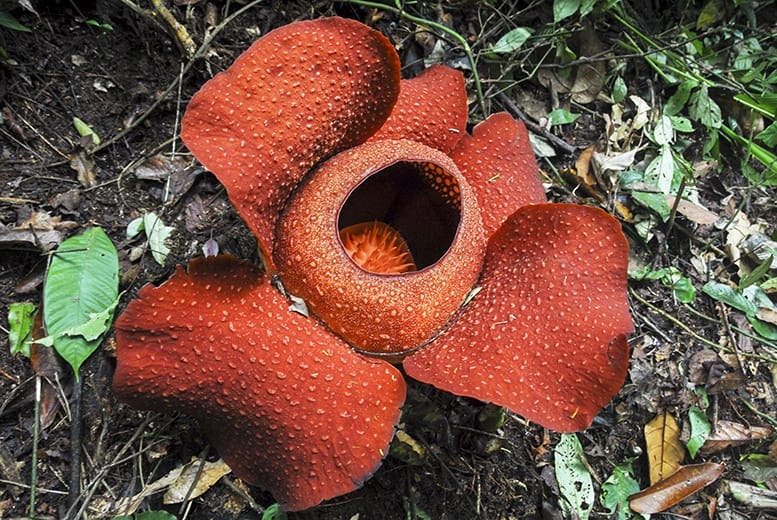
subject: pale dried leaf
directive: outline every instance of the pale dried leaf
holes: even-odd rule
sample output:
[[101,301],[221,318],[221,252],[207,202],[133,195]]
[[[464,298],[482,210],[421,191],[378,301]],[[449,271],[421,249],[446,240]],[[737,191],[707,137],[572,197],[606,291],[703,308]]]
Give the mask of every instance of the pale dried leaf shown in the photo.
[[632,95],[628,98],[635,106],[637,112],[632,121],[631,125],[631,129],[635,131],[640,130],[650,121],[650,113],[651,109],[647,102],[638,96]]
[[193,499],[203,494],[215,484],[224,476],[231,472],[229,466],[221,459],[214,462],[203,462],[198,459],[192,461],[185,465],[183,470],[175,481],[171,483],[163,499],[164,504],[172,504],[179,503],[187,499]]
[[[126,497],[116,502],[100,502],[97,506],[98,510],[104,513],[109,513],[123,515],[132,515],[140,506],[146,498],[167,488],[183,477],[181,476],[188,468],[195,467],[195,473],[197,467],[200,463],[201,459],[192,459],[189,464],[175,468],[166,475],[153,482],[149,483],[138,493],[131,497]],[[205,463],[218,466],[224,463],[220,460],[214,463]]]
[[599,172],[604,173],[609,171],[618,172],[625,170],[630,167],[634,162],[636,154],[641,151],[644,147],[638,147],[622,153],[616,153],[607,155],[597,152],[593,154],[592,163],[595,169]]
[[[717,214],[707,209],[701,205],[690,201],[686,199],[680,199],[676,210],[691,221],[703,225],[712,225],[720,218]],[[669,207],[673,207],[676,201],[676,197],[672,195],[665,195],[666,202]]]
[[684,449],[680,439],[680,429],[674,417],[665,411],[645,425],[644,429],[650,473],[650,483],[654,484],[678,470],[684,457]]
[[777,311],[763,307],[759,307],[759,308],[756,314],[756,317],[761,320],[772,324],[777,325]]

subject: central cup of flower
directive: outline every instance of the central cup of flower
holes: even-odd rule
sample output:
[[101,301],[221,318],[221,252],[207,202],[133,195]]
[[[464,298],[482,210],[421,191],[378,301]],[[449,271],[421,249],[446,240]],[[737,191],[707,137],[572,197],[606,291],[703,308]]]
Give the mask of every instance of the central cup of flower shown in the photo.
[[282,283],[289,292],[304,299],[312,312],[355,348],[374,355],[401,356],[425,344],[443,330],[475,284],[481,269],[486,240],[475,196],[452,160],[440,151],[409,140],[385,140],[365,143],[333,157],[319,166],[292,197],[278,223],[274,259]]

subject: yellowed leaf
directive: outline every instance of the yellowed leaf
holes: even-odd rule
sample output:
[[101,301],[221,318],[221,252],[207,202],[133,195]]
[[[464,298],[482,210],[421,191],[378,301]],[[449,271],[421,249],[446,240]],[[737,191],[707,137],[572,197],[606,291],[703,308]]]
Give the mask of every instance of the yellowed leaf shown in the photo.
[[678,470],[684,457],[684,449],[680,441],[680,431],[677,423],[673,416],[664,411],[644,426],[644,430],[650,473],[650,483],[654,484]]

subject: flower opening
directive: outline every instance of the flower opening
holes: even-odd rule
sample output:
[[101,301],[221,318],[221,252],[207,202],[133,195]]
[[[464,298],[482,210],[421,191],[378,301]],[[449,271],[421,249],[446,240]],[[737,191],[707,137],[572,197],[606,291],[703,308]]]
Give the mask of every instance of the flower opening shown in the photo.
[[[441,166],[431,162],[399,161],[369,176],[353,189],[340,210],[338,217],[338,227],[343,244],[351,258],[364,269],[379,274],[395,274],[423,269],[436,264],[449,250],[458,230],[461,218],[461,196],[459,184],[455,177]],[[372,222],[382,223],[381,234],[386,245],[392,244],[387,238],[397,236],[406,244],[413,267],[404,269],[372,269],[356,259],[343,238],[351,234],[352,226],[363,225]],[[406,260],[397,259],[397,268]]]

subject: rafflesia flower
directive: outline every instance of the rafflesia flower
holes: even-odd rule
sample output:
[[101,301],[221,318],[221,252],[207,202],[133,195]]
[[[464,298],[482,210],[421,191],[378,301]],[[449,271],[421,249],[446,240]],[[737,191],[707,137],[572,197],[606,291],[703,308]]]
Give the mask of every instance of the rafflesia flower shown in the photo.
[[[356,488],[377,469],[391,441],[406,394],[403,376],[393,363],[400,363],[408,376],[454,393],[502,405],[536,423],[560,431],[582,430],[622,386],[629,357],[626,336],[632,329],[626,296],[627,243],[617,222],[603,211],[580,205],[547,203],[524,126],[503,112],[492,116],[466,133],[467,101],[462,73],[434,65],[415,79],[401,81],[398,55],[385,36],[353,20],[333,18],[289,24],[264,36],[191,99],[182,122],[182,138],[193,154],[223,183],[233,204],[258,240],[263,267],[224,255],[196,260],[159,287],[145,286],[117,322],[117,367],[113,388],[120,399],[138,408],[184,412],[198,419],[208,439],[240,478],[271,492],[286,510],[301,510]],[[290,309],[289,294],[305,301],[310,318]]]

